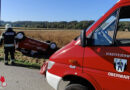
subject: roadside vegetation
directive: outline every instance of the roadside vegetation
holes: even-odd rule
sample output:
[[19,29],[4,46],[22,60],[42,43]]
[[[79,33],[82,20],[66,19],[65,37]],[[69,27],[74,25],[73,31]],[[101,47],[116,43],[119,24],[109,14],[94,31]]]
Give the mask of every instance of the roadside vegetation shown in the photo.
[[55,42],[59,48],[63,47],[64,46],[74,39],[75,38],[80,35],[80,31],[82,30],[55,30],[49,31],[45,30],[43,31],[24,31],[26,35],[27,36],[28,36],[35,39],[44,41],[48,41],[48,40],[52,42]]
[[66,29],[84,29],[89,27],[94,21],[95,20],[88,20],[90,21],[86,20],[88,21],[84,20],[86,21],[68,21],[70,22],[65,21],[55,22],[41,21],[23,21],[11,22],[7,22],[1,21],[1,25],[3,26],[7,23],[11,23],[13,26],[14,27],[18,27],[33,28],[39,28],[50,29],[54,30],[55,29],[63,29],[61,30]]
[[[18,31],[22,31],[26,34],[25,35],[34,39],[44,41],[48,41],[48,40],[56,43],[59,48],[63,47],[64,46],[74,39],[76,37],[80,35],[80,31],[82,30],[48,30],[50,31],[46,30],[30,30],[32,31],[28,30],[21,30],[15,29],[15,31],[20,32]],[[44,62],[45,61],[49,59],[39,58],[34,58],[23,55],[21,52],[16,51],[15,55],[16,59],[16,61],[17,65],[31,68],[40,68],[40,67]],[[4,55],[3,51],[3,47],[1,47],[0,50],[0,59],[3,60]],[[0,31],[1,34],[3,32],[1,31]]]
[[[56,43],[59,48],[63,47],[64,46],[70,42],[76,37],[80,35],[81,30],[74,30],[76,29],[71,30],[65,29],[67,30],[61,30],[63,29],[57,30],[43,30],[43,29],[42,27],[40,31],[38,28],[38,30],[35,28],[30,30],[30,27],[28,31],[28,29],[24,30],[24,28],[15,28],[13,29],[17,32],[22,31],[26,34],[25,35],[34,39],[44,41],[48,41],[48,40]],[[16,60],[17,65],[25,67],[34,68],[40,68],[41,65],[47,60],[49,59],[41,58],[34,58],[26,56],[17,51],[16,52],[15,54]],[[128,35],[130,38],[130,33],[128,30],[127,33],[125,32],[120,31],[117,35],[118,38],[128,38]],[[3,60],[4,55],[3,51],[2,46],[0,49],[0,60],[4,61]],[[4,31],[2,30],[4,29],[0,30],[0,34]]]

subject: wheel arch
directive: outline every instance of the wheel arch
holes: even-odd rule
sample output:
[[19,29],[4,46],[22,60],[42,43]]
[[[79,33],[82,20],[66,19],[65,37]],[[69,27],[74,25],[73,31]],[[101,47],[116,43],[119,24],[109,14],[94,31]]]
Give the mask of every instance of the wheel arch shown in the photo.
[[67,75],[63,77],[63,81],[70,81],[70,83],[81,84],[86,86],[87,85],[93,89],[91,90],[95,90],[95,88],[91,82],[80,76],[74,75]]
[[[101,90],[101,88],[100,85],[97,83],[96,80],[91,77],[90,76],[85,74],[85,75],[83,73],[79,75],[75,75],[75,74],[67,74],[67,75],[65,75],[62,77],[62,80],[59,82],[58,88],[61,82],[70,81],[70,83],[77,83],[77,84],[89,85],[90,87],[92,87],[92,90]],[[86,76],[85,76],[86,75]]]

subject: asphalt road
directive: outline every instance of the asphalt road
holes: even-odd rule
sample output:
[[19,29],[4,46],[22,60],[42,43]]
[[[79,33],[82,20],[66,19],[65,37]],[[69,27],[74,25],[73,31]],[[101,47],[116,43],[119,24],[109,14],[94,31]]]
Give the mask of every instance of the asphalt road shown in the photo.
[[5,66],[3,62],[2,64],[0,61],[0,75],[4,76],[7,84],[7,86],[3,88],[2,89],[0,84],[0,90],[53,90],[55,89],[51,88],[45,80],[45,79],[41,74],[40,76],[39,70],[31,69],[26,68],[18,66],[14,66],[8,65],[10,66]]

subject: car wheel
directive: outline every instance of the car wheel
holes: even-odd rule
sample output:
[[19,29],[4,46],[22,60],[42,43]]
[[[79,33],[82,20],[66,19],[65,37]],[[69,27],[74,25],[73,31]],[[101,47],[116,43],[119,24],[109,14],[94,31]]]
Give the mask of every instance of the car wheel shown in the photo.
[[31,50],[30,53],[31,56],[35,56],[39,53],[36,51],[35,51]]
[[27,55],[30,53],[30,50],[22,49],[20,49],[20,52],[22,52],[22,54]]
[[54,50],[58,47],[57,46],[56,43],[52,42],[50,44],[50,48]]
[[16,38],[19,40],[23,40],[25,37],[25,36],[24,32],[19,32],[16,34]]
[[71,84],[67,86],[66,86],[65,90],[89,90],[87,87],[80,84]]
[[48,41],[44,41],[47,43],[51,43],[51,41],[47,40]]

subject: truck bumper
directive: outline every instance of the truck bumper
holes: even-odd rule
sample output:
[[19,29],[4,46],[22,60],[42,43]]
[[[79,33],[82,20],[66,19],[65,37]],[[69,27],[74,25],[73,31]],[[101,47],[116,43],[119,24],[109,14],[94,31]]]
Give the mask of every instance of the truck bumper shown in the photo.
[[58,86],[60,81],[62,78],[53,74],[52,74],[47,71],[46,73],[46,77],[48,84],[56,90],[58,90]]

